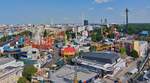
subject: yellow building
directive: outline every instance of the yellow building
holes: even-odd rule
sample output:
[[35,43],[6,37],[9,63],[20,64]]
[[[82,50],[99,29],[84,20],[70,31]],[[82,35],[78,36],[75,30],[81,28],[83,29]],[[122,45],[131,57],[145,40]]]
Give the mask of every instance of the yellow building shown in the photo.
[[146,55],[148,50],[148,42],[146,41],[134,41],[133,44],[134,50],[136,50],[137,51],[139,56],[142,57]]
[[135,49],[138,53],[139,56],[140,54],[140,48],[139,41],[134,41],[133,46],[134,44],[133,48],[134,46],[134,51]]

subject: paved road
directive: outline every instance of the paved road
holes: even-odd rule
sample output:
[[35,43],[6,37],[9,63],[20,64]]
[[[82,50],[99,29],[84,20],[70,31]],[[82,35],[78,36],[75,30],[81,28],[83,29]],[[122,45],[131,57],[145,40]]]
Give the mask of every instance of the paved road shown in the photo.
[[136,66],[137,61],[133,61],[132,63],[128,65],[129,66],[125,68],[120,72],[118,72],[120,73],[115,76],[116,78],[120,78],[122,82],[122,83],[126,83],[127,79],[128,80],[126,76],[125,78],[125,74],[130,71],[134,69],[135,68],[137,68],[137,64]]
[[124,76],[124,74],[131,70],[138,67],[136,65],[137,61],[134,61],[128,65],[129,66],[125,68],[121,71],[115,75],[115,78],[119,78],[123,76]]
[[114,83],[114,80],[112,79],[120,78],[123,82],[121,83],[126,83],[127,78],[125,77],[125,73],[126,73],[134,69],[135,67],[136,69],[136,65],[137,61],[134,61],[128,65],[129,66],[125,68],[119,72],[113,77],[115,78],[109,79],[105,78],[103,79],[107,82],[105,83]]
[[60,55],[60,49],[55,47],[54,46],[53,58],[53,63],[56,63],[58,59],[59,60],[61,58]]

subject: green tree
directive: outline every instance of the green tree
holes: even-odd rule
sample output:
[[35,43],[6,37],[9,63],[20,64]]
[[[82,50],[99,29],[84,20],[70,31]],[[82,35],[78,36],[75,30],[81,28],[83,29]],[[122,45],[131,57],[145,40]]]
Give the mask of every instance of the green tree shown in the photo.
[[122,58],[125,58],[126,54],[126,48],[122,47],[121,49],[120,47],[120,53]]
[[120,52],[122,55],[126,54],[126,49],[124,48],[120,48]]
[[30,36],[31,37],[32,36],[32,32],[27,30],[26,30],[22,32],[16,35],[20,36]]
[[48,35],[48,33],[45,28],[43,35],[43,37],[47,37]]
[[[150,28],[150,23],[141,23],[137,24],[136,22],[136,24],[132,23],[130,24],[129,24],[127,29],[127,33],[131,35],[134,34],[136,34],[144,30],[149,31],[150,33],[150,29],[149,26]],[[126,30],[125,25],[118,25],[117,28],[119,31],[125,30],[125,28]]]
[[29,81],[24,77],[20,77],[18,81],[16,82],[19,83],[29,83]]
[[92,33],[91,37],[92,41],[96,42],[97,41],[96,34],[98,33]]
[[101,30],[100,29],[96,29],[92,32],[91,37],[92,41],[96,42],[100,42],[98,41],[102,40],[103,36],[102,37]]
[[68,30],[64,33],[67,35],[67,40],[71,38],[72,38],[72,32],[73,34],[72,30]]
[[3,57],[7,57],[9,55],[7,54],[0,54],[0,58]]
[[25,78],[30,81],[31,81],[32,76],[37,72],[37,69],[32,65],[28,65],[24,67],[23,73],[22,73]]
[[11,36],[2,36],[4,37],[0,38],[0,42],[4,42],[10,40],[11,38]]
[[114,38],[115,36],[115,34],[114,33],[110,33],[110,35],[109,33],[107,37],[110,38]]
[[96,35],[96,38],[97,42],[102,40],[103,37],[102,37],[101,33],[98,32]]
[[131,53],[130,52],[130,56],[134,58],[135,59],[139,57],[138,52],[137,51],[133,49]]

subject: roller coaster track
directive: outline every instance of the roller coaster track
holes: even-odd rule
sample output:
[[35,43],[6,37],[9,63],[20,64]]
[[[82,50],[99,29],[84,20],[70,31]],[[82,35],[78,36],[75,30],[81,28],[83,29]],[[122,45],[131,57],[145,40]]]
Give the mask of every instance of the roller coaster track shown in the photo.
[[140,73],[142,71],[145,65],[148,61],[150,56],[149,52],[147,55],[143,60],[140,68],[139,71]]

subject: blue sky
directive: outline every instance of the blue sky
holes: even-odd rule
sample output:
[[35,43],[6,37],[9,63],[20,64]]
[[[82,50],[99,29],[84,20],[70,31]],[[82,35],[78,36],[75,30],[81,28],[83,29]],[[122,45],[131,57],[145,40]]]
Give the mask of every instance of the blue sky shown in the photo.
[[149,23],[150,21],[150,0],[0,0],[0,24],[15,24],[32,23],[37,24],[39,23],[50,24],[52,20],[54,24],[55,23],[81,23],[83,18],[84,18],[88,19],[90,23],[100,23],[100,19],[103,18],[107,18],[110,23],[123,23],[125,22],[124,17],[125,19],[124,14],[125,8],[128,8],[130,11],[129,18],[129,22],[136,23],[142,23],[146,22]]

